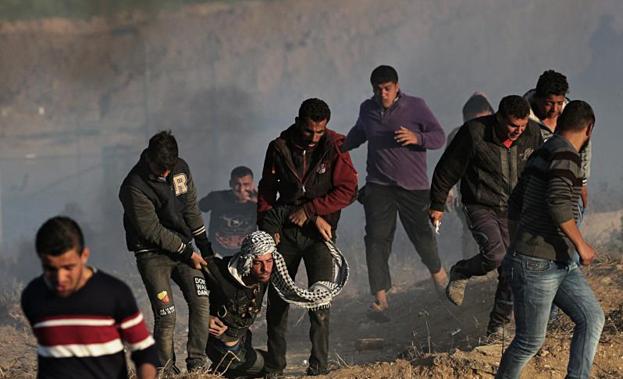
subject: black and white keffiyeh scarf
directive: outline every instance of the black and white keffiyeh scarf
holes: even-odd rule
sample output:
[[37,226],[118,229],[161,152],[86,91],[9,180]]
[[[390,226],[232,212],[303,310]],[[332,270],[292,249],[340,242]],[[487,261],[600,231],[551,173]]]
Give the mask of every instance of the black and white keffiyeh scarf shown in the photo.
[[306,289],[299,287],[289,275],[283,256],[277,251],[273,236],[263,231],[257,231],[250,234],[243,240],[240,252],[233,257],[228,266],[229,271],[236,280],[244,285],[243,277],[250,274],[251,267],[255,258],[262,255],[272,253],[274,263],[271,283],[281,298],[288,303],[307,309],[314,310],[329,307],[332,301],[341,291],[348,279],[349,273],[349,268],[346,260],[337,247],[330,241],[324,241],[333,258],[332,281],[319,281],[312,284]]
[[333,243],[329,241],[324,241],[333,259],[334,263],[332,277],[333,275],[333,281],[319,281],[310,285],[308,289],[299,288],[289,275],[283,256],[276,251],[273,254],[274,265],[271,283],[281,298],[288,303],[311,310],[315,310],[329,307],[333,299],[340,293],[347,281],[349,274],[349,268],[346,260],[342,254]]

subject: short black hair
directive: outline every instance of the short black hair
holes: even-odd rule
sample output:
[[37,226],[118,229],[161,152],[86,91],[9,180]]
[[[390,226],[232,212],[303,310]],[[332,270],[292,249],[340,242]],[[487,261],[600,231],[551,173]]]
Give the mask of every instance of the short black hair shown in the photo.
[[527,100],[521,96],[515,95],[509,95],[502,98],[499,104],[498,111],[505,119],[512,117],[522,119],[528,117],[530,110],[530,106]]
[[308,119],[315,122],[319,122],[325,120],[329,121],[331,114],[329,107],[326,102],[320,99],[316,98],[305,99],[301,105],[299,109],[298,118],[299,122],[304,122]]
[[35,244],[37,254],[41,256],[46,255],[59,256],[75,248],[80,256],[84,249],[84,236],[77,222],[70,218],[65,216],[57,216],[47,220],[37,231]]
[[566,76],[560,73],[553,70],[547,70],[540,75],[536,87],[536,96],[540,98],[545,98],[551,95],[558,96],[564,96],[568,93],[569,87]]
[[170,130],[166,131],[161,131],[150,138],[147,150],[147,159],[161,171],[172,170],[177,162],[178,156],[178,146],[175,138]]
[[556,131],[577,131],[585,129],[589,125],[595,123],[595,115],[593,109],[587,102],[580,100],[575,100],[568,103],[559,117],[557,121],[557,126]]
[[373,70],[370,77],[370,81],[373,86],[375,86],[379,84],[391,82],[396,83],[398,82],[398,74],[396,70],[392,67],[387,65],[380,65]]
[[234,168],[231,172],[230,177],[232,179],[237,178],[241,178],[247,176],[249,176],[253,177],[253,173],[251,169],[245,166],[239,166]]
[[494,110],[486,96],[484,94],[476,92],[471,96],[464,105],[462,109],[463,119],[466,121],[473,119],[477,115],[486,112],[493,114]]

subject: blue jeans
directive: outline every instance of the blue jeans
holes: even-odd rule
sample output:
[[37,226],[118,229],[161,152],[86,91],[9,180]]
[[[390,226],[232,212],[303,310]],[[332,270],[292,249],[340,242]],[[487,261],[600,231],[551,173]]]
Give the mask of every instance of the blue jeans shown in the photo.
[[553,303],[570,317],[575,324],[570,351],[570,356],[567,371],[567,378],[588,378],[605,320],[603,311],[592,290],[574,261],[564,263],[531,257],[509,252],[503,262],[503,268],[510,279],[514,298],[514,310],[516,326],[516,335],[509,347],[503,354],[496,378],[519,378],[522,368],[539,350],[545,339],[550,310]]

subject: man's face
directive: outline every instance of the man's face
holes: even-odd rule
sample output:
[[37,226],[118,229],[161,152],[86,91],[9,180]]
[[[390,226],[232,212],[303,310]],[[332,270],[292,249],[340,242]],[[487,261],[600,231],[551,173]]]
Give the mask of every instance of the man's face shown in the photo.
[[527,126],[528,122],[528,115],[524,118],[518,118],[511,116],[506,117],[499,115],[498,119],[500,124],[499,126],[501,129],[501,135],[512,141],[516,141],[525,130]]
[[387,109],[391,107],[397,97],[400,88],[398,82],[387,82],[373,85],[373,89],[374,93],[377,98],[382,104],[385,109]]
[[299,127],[301,141],[304,148],[312,148],[316,146],[319,142],[326,132],[326,127],[328,122],[326,119],[318,122],[308,119],[301,121]]
[[157,165],[151,162],[148,162],[149,167],[152,174],[156,175],[156,176],[165,178],[170,174],[171,170],[169,169],[165,169],[163,170],[159,169]]
[[251,276],[259,282],[263,283],[267,283],[270,279],[273,267],[273,258],[272,254],[265,254],[257,257],[253,260],[251,268]]
[[230,186],[236,198],[240,202],[246,202],[250,200],[251,196],[254,191],[254,185],[253,176],[248,175],[241,177],[235,177],[230,179]]
[[540,113],[540,116],[546,119],[556,119],[560,116],[565,99],[565,95],[549,95],[544,98],[537,98],[535,104],[537,107],[537,112]]
[[59,256],[55,256],[43,254],[39,256],[42,265],[44,278],[49,287],[60,297],[68,297],[82,287],[86,279],[85,271],[87,270],[86,265],[90,253],[88,248],[84,249],[81,255],[78,252],[76,247]]

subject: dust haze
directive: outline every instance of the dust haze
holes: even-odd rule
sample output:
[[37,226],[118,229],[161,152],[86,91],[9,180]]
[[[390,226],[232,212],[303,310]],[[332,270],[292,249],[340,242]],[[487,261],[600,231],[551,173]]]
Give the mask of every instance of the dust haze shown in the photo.
[[[597,116],[590,187],[592,210],[619,209],[623,198],[623,168],[619,144],[623,139],[619,118],[623,95],[623,3],[616,1],[513,1],[509,0],[441,1],[300,1],[264,1],[211,2],[174,9],[158,9],[90,19],[47,19],[0,22],[0,257],[17,263],[10,274],[25,280],[39,272],[33,250],[34,232],[45,219],[61,212],[76,218],[84,227],[88,244],[93,248],[95,264],[115,272],[135,272],[133,258],[125,247],[117,190],[123,177],[136,161],[149,136],[162,129],[172,129],[180,144],[180,155],[189,162],[200,196],[227,187],[229,170],[237,165],[248,165],[259,177],[267,143],[293,122],[301,100],[318,96],[328,102],[333,113],[329,127],[345,134],[356,121],[359,104],[370,95],[369,74],[379,63],[396,66],[403,91],[424,98],[448,132],[460,124],[462,103],[475,91],[485,92],[495,105],[506,94],[522,94],[533,88],[540,73],[550,68],[567,74],[571,98],[587,100],[594,108]],[[354,267],[352,287],[367,291],[363,245],[363,208],[355,203],[343,213],[338,239]],[[440,239],[440,253],[447,266],[459,258],[458,222],[448,219]],[[403,233],[396,235],[393,259],[409,262],[409,276],[424,270]],[[365,146],[352,153],[362,185],[365,179]],[[429,152],[429,173],[440,156],[440,151]]]

